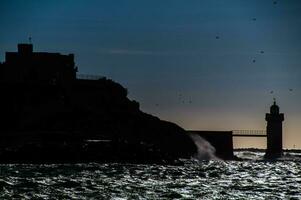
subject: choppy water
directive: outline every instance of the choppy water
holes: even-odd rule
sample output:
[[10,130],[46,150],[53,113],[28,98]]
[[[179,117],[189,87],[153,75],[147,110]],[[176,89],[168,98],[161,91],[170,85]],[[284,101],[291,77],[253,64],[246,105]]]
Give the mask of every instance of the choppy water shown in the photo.
[[147,165],[127,164],[97,164],[93,163],[89,164],[33,165],[26,164],[22,165],[0,165],[0,199],[257,199],[301,199],[301,160],[296,158],[301,155],[288,155],[282,161],[272,162],[266,162],[261,160],[263,154],[251,152],[239,152],[238,155],[255,159],[248,161],[206,161],[202,162],[186,161],[180,166]]

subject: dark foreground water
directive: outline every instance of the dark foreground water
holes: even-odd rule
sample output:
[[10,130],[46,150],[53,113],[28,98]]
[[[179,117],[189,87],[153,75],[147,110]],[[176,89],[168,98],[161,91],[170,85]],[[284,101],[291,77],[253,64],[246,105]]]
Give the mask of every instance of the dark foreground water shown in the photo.
[[262,153],[246,152],[236,152],[238,156],[254,159],[249,161],[233,161],[229,162],[219,161],[206,161],[202,162],[188,161],[184,161],[184,165],[180,166],[113,164],[64,164],[59,165],[55,164],[49,165],[18,165],[14,164],[10,165],[0,165],[0,199],[257,199],[301,199],[301,162],[298,154],[290,154],[280,161],[274,162],[266,162],[262,160]]

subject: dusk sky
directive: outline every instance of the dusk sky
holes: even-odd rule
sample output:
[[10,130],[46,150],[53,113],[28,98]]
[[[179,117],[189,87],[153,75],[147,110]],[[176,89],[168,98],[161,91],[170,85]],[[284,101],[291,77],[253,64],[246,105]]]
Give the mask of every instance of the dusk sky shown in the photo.
[[[59,52],[65,54],[74,53],[77,66],[80,74],[92,74],[105,76],[120,83],[129,90],[129,98],[140,102],[141,109],[146,112],[176,123],[186,129],[205,130],[232,130],[241,129],[262,130],[266,128],[265,115],[275,96],[281,112],[285,113],[284,130],[284,148],[301,148],[301,0],[176,0],[65,0],[0,0],[0,61],[4,62],[5,51],[16,51],[18,43],[28,42],[28,37],[32,37],[35,51]],[[265,139],[235,139],[235,147],[265,147]]]

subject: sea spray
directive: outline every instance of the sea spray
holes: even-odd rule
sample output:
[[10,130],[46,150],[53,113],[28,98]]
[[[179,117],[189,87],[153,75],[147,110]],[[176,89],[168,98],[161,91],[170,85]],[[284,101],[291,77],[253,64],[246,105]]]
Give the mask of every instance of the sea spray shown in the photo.
[[220,160],[215,154],[215,148],[206,140],[200,136],[195,134],[189,134],[190,138],[191,137],[197,148],[197,153],[192,157],[195,159],[200,160],[198,161],[205,160]]

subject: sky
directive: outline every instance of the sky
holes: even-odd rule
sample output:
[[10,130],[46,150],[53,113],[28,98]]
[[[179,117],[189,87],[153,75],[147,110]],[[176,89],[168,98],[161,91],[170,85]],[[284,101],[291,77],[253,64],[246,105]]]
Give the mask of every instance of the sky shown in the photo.
[[[139,101],[141,109],[146,112],[176,123],[187,130],[262,130],[266,129],[265,113],[269,112],[269,107],[275,98],[285,116],[284,127],[284,148],[301,148],[301,56],[301,0],[295,0],[150,0],[21,0],[0,0],[0,61],[4,61],[5,51],[16,51],[17,43],[26,43],[31,36],[35,51],[59,52],[65,54],[74,53],[79,73],[105,76],[120,83],[129,90],[129,98]],[[265,138],[234,138],[235,147],[265,147]]]

